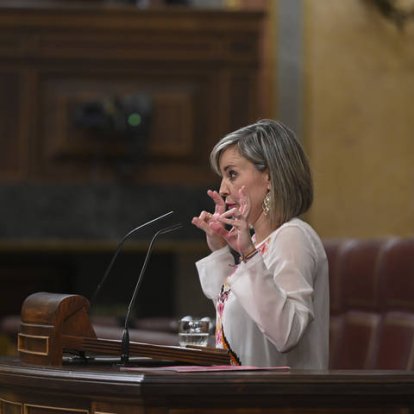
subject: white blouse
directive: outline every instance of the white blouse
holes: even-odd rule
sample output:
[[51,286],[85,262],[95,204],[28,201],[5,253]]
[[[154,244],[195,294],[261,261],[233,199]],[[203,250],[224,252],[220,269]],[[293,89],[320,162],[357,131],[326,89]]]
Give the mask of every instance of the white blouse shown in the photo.
[[298,218],[294,218],[277,229],[256,247],[260,252],[246,262],[236,265],[228,247],[216,251],[196,263],[203,292],[209,298],[213,300],[216,306],[218,332],[216,346],[228,348],[235,364],[259,366],[286,366],[299,369],[324,369],[328,368],[329,350],[329,283],[327,258],[322,242],[314,230],[306,223]]

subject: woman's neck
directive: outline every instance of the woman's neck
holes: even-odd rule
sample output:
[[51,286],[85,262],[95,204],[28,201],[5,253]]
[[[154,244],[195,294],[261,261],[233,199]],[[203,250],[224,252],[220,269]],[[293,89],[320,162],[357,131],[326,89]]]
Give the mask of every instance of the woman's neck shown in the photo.
[[273,231],[277,229],[278,225],[272,225],[270,218],[262,213],[253,225],[255,236],[255,240],[257,245],[258,244],[265,240]]

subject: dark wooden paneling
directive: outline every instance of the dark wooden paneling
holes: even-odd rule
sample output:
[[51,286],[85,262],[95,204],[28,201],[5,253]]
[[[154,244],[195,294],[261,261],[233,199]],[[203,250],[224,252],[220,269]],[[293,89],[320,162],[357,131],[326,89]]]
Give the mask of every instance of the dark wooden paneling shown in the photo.
[[140,9],[131,5],[49,1],[0,3],[0,72],[4,73],[0,85],[5,92],[0,100],[0,111],[3,115],[1,131],[8,138],[0,143],[1,157],[0,180],[8,180],[10,173],[25,180],[48,181],[88,181],[92,174],[102,180],[119,179],[121,165],[130,154],[128,143],[119,135],[103,140],[102,133],[86,131],[74,125],[73,112],[77,105],[116,97],[121,99],[130,94],[146,93],[153,99],[154,111],[146,156],[133,157],[127,164],[129,178],[140,184],[205,184],[211,182],[213,177],[208,164],[208,153],[219,137],[258,118],[258,74],[260,69],[259,46],[263,13],[256,11],[238,11],[165,7]]

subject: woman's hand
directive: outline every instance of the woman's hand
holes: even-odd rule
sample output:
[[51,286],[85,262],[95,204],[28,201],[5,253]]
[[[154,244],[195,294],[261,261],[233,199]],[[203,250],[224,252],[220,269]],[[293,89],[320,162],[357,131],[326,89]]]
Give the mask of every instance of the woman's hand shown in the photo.
[[[214,214],[204,211],[197,217],[192,218],[192,223],[206,233],[207,244],[212,252],[223,247],[227,244],[234,250],[240,253],[240,255],[245,256],[253,251],[255,247],[250,234],[250,226],[247,220],[250,210],[250,200],[245,191],[244,185],[239,191],[239,207],[226,211],[225,203],[222,197],[215,191],[209,190],[208,194],[213,200],[215,204],[215,210]],[[231,225],[230,231],[226,229],[225,225]]]
[[[245,256],[253,251],[255,248],[254,244],[251,238],[250,230],[250,226],[247,220],[250,210],[250,200],[245,191],[245,187],[244,186],[239,189],[239,208],[233,208],[223,213],[217,218],[219,222],[223,224],[223,226],[219,228],[219,233],[228,244],[232,248],[240,253],[241,256]],[[225,229],[224,225],[229,225],[232,226],[230,230]]]
[[227,244],[222,235],[225,230],[223,223],[219,221],[219,217],[225,212],[226,208],[223,198],[219,195],[217,191],[208,190],[207,194],[211,197],[215,204],[215,210],[214,214],[204,211],[201,212],[199,216],[192,219],[192,224],[205,232],[207,243],[211,251],[219,250]]

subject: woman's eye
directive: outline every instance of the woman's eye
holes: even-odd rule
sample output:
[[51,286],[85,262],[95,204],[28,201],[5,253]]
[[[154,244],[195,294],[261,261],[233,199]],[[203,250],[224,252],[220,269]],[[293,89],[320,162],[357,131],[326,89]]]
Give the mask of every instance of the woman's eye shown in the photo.
[[235,179],[237,177],[237,173],[233,170],[230,170],[228,173],[228,175],[230,179],[231,180]]

